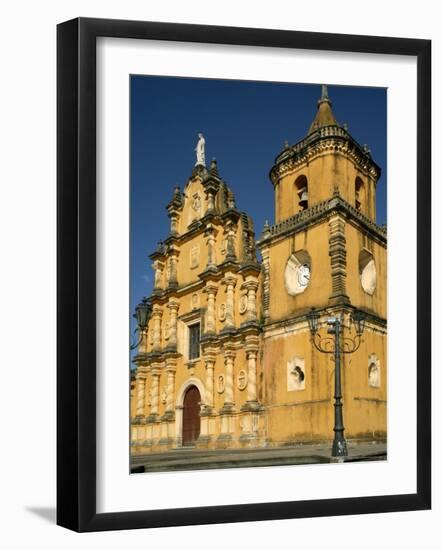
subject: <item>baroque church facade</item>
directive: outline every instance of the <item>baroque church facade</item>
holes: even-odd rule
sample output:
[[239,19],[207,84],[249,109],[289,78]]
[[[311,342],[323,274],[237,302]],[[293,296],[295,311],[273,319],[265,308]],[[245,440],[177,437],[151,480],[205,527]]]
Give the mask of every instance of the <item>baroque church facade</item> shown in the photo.
[[367,147],[361,147],[335,118],[325,86],[314,119],[305,138],[292,146],[286,145],[269,172],[274,191],[275,224],[266,226],[257,241],[251,216],[237,208],[233,192],[221,178],[215,161],[205,167],[203,135],[198,136],[197,163],[183,190],[176,188],[167,209],[170,220],[170,234],[150,256],[155,274],[153,294],[147,299],[150,311],[149,320],[138,347],[131,382],[131,451],[133,455],[164,451],[185,446],[212,449],[289,446],[296,443],[321,442],[333,440],[334,361],[313,346],[307,315],[314,307],[322,325],[330,315],[339,316],[349,332],[351,314],[363,311],[366,321],[362,342],[356,353],[342,356],[342,397],[346,438],[356,440],[385,440],[387,431],[386,278],[387,241],[386,228],[376,224],[376,187],[380,172]]

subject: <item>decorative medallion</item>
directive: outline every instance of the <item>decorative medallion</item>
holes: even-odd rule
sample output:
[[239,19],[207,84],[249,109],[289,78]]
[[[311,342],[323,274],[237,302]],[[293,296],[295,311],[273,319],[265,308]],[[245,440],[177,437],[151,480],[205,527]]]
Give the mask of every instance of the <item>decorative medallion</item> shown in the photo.
[[239,371],[237,378],[237,386],[240,391],[242,391],[247,387],[248,379],[246,371],[242,369],[242,370]]
[[201,199],[198,193],[197,193],[193,195],[192,202],[192,208],[195,213],[196,217],[197,218],[201,217],[201,210],[202,204]]
[[226,317],[226,305],[225,303],[221,303],[218,309],[218,317],[221,322],[225,321]]
[[225,388],[225,380],[224,375],[220,374],[217,379],[217,392],[221,394],[224,392]]
[[239,301],[239,312],[240,314],[244,314],[246,312],[247,308],[247,294],[245,293],[241,295]]

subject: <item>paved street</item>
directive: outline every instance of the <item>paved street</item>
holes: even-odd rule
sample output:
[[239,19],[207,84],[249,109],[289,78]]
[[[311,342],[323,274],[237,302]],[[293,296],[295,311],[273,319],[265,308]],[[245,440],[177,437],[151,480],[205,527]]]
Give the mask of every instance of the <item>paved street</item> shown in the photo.
[[[328,463],[337,461],[331,458],[331,444],[307,444],[276,449],[272,448],[263,449],[221,450],[202,450],[190,448],[181,448],[161,453],[138,455],[132,458],[131,469],[133,473],[167,471],[192,470],[239,467],[267,466]],[[387,447],[385,443],[378,442],[368,443],[356,443],[348,442],[348,457],[340,461],[351,462],[370,460],[386,460]]]

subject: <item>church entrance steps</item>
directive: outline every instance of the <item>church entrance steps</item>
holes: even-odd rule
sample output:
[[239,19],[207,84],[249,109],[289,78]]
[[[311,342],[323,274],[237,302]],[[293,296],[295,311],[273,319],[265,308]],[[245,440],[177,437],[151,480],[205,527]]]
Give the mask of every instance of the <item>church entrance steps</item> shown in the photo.
[[[281,448],[222,450],[212,450],[181,448],[159,453],[139,455],[133,456],[131,460],[131,473],[188,470],[217,469],[237,467],[243,468],[256,466],[260,467],[301,464],[319,464],[332,462],[330,449],[332,444],[319,444],[315,443]],[[349,456],[345,458],[346,463],[365,460],[386,460],[386,443],[380,442],[366,442],[362,443],[348,443]]]

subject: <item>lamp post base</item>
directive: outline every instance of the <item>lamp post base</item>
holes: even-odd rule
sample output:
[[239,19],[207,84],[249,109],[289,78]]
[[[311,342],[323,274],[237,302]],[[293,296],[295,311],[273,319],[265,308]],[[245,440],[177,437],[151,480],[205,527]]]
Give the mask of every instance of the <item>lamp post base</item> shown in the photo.
[[337,440],[336,439],[333,441],[332,452],[332,457],[343,457],[348,456],[347,444],[346,443],[345,439],[341,439]]

